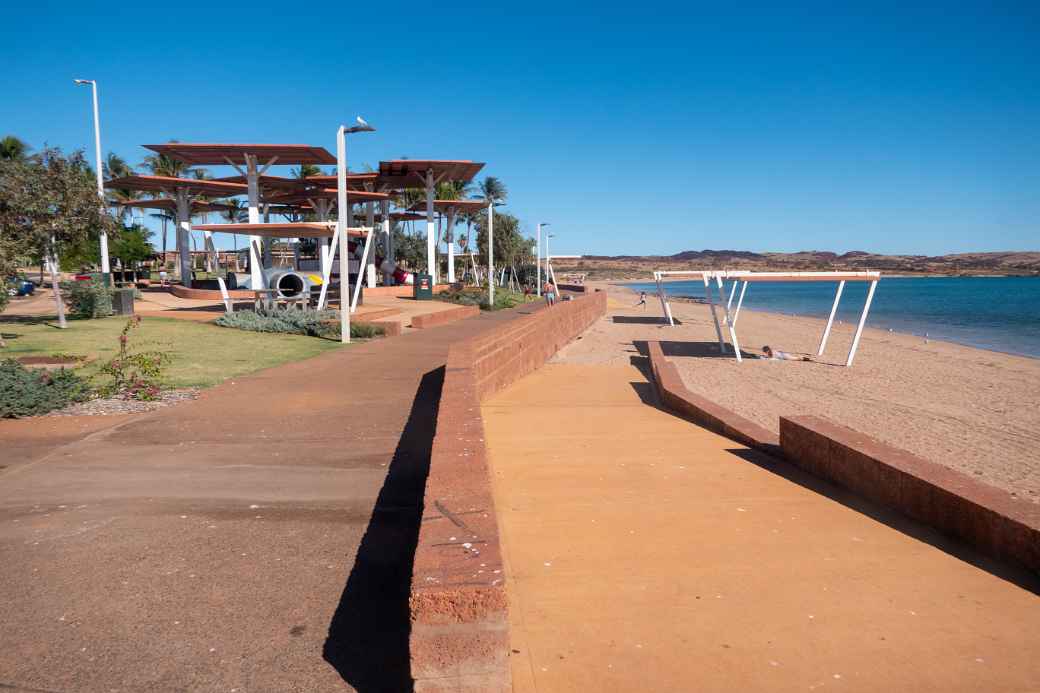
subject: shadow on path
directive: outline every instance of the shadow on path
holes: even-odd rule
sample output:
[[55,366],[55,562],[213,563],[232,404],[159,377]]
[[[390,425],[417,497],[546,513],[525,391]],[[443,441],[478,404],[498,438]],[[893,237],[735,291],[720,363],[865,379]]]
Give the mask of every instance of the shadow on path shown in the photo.
[[359,549],[354,565],[330,625],[323,652],[324,659],[331,664],[345,681],[360,691],[412,691],[409,654],[410,613],[408,604],[413,563],[422,513],[422,505],[444,375],[442,367],[424,374]]
[[775,457],[755,450],[736,448],[728,450],[731,454],[800,486],[823,496],[917,540],[928,544],[948,554],[1032,593],[1040,595],[1040,578],[1026,570],[985,556],[958,539],[947,536],[896,511],[864,499],[853,492],[804,471],[784,459],[779,451]]
[[[629,316],[613,315],[612,322],[616,324],[644,324],[664,326],[669,326],[667,318],[656,316]],[[673,318],[674,324],[681,325],[682,323],[679,319]]]

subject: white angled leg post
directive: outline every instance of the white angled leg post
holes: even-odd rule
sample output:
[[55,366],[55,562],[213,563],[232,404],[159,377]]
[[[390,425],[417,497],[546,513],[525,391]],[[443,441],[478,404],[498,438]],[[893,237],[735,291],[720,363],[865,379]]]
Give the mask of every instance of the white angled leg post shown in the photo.
[[852,365],[865,324],[878,281],[874,279],[870,284],[864,306],[854,337],[847,359],[846,368]]
[[845,284],[844,279],[838,283],[838,285],[835,296],[829,316],[821,340],[817,354],[818,356],[824,353],[825,348],[839,304]]
[[[371,244],[373,235],[373,227],[368,227],[365,243],[364,243],[361,261],[361,267],[366,266],[369,257]],[[356,311],[361,289],[360,277],[356,286],[352,300],[350,309],[352,313]]]
[[[385,245],[386,259],[391,265],[395,264],[394,258],[393,237],[392,239],[389,205],[388,199],[381,202],[382,225],[382,231]],[[384,273],[384,285],[389,286],[391,283],[392,273]]]
[[[376,270],[373,259],[363,260],[362,266],[365,268],[366,281],[368,288],[375,288],[376,284]],[[369,239],[372,234],[371,229],[374,229],[375,219],[375,202],[368,202],[366,205],[366,224],[369,228]],[[366,242],[366,257],[372,257],[367,254],[368,247]]]
[[345,129],[342,125],[337,132],[337,181],[338,245],[340,276],[340,316],[341,342],[350,343],[349,276],[349,262],[347,240],[348,201],[346,175],[347,170],[346,151],[346,138]]
[[662,281],[659,274],[655,273],[655,280],[656,280],[658,296],[662,306],[663,313],[667,320],[670,326],[674,326],[674,320],[668,303],[666,299]]
[[724,312],[725,322],[728,328],[736,360],[739,364],[742,360],[741,351],[733,322],[730,315],[730,304],[732,300],[732,295],[735,288],[736,281],[731,289],[730,295],[727,300],[724,280],[719,275],[717,282],[720,298],[720,304],[724,304]]
[[746,280],[742,282],[741,287],[740,294],[738,300],[736,309],[733,318],[733,324],[735,325],[739,317],[740,312],[745,293],[747,289],[748,283]]
[[717,336],[721,355],[725,353],[725,343],[718,319],[712,294],[711,277],[706,273],[702,275],[705,291]]
[[726,306],[727,311],[732,308],[732,304],[733,298],[736,293],[736,287],[740,280],[734,280],[732,285],[730,291],[727,301]]
[[337,251],[339,235],[339,228],[338,224],[334,231],[329,248],[323,256],[322,263],[322,286],[320,291],[317,309],[322,310],[326,308],[327,294],[331,279],[331,275],[332,267]]

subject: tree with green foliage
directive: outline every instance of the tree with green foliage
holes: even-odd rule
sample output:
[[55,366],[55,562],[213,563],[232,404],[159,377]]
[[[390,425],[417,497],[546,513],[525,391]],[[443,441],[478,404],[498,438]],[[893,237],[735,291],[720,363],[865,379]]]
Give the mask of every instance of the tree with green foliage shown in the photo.
[[50,270],[60,327],[66,327],[65,312],[60,289],[59,260],[64,250],[97,238],[103,228],[114,240],[120,228],[99,203],[93,172],[80,150],[66,156],[59,148],[44,147],[39,153],[24,160],[8,159],[0,160],[0,238],[4,239],[0,246],[4,252],[44,259]]
[[0,160],[23,160],[27,157],[30,150],[29,145],[22,140],[12,135],[8,135],[0,140]]

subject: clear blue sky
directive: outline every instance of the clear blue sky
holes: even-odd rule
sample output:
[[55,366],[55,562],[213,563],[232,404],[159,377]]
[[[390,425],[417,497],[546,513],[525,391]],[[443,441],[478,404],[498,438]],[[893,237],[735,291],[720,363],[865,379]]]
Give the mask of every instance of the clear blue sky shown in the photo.
[[137,164],[146,153],[138,144],[167,141],[310,143],[334,150],[334,128],[362,113],[380,132],[352,138],[351,167],[394,157],[475,159],[508,184],[511,209],[531,232],[537,221],[553,222],[555,252],[597,254],[663,254],[701,248],[788,251],[807,249],[926,253],[1040,248],[1040,3],[886,3],[741,6],[633,3],[618,8],[529,2],[411,7],[409,3],[13,3],[4,8],[7,30],[0,46],[0,134],[92,152],[89,89],[73,87],[74,76],[99,80],[103,146]]

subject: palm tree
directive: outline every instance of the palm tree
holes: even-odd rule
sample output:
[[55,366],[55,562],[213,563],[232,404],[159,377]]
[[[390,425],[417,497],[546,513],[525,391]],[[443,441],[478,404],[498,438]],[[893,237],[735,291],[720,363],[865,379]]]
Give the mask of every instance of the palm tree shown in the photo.
[[[132,217],[133,208],[126,203],[143,198],[141,191],[126,189],[106,189],[106,200],[109,205],[114,207],[116,211],[116,218],[125,223],[128,217]],[[109,180],[134,175],[134,171],[124,159],[110,151],[102,167],[105,178]]]
[[[231,223],[238,223],[248,221],[248,208],[242,201],[237,198],[230,198],[221,203],[227,205],[228,209],[223,211],[224,218]],[[237,234],[233,234],[233,239],[234,249],[237,253],[238,247]],[[237,257],[236,259],[236,269],[237,267]]]
[[508,197],[508,192],[504,183],[496,177],[492,176],[488,176],[480,183],[479,188],[481,193],[485,199],[496,204],[504,204]]
[[22,140],[12,135],[9,135],[0,140],[0,159],[11,160],[22,160],[26,158],[31,147]]
[[299,166],[299,168],[291,170],[291,175],[299,179],[304,179],[313,176],[322,175],[322,171],[317,165],[305,163]]
[[[157,153],[146,156],[141,165],[147,169],[152,175],[172,177],[178,178],[187,176],[192,170],[191,166],[183,162],[160,153]],[[171,142],[176,142],[176,140],[171,140]]]

